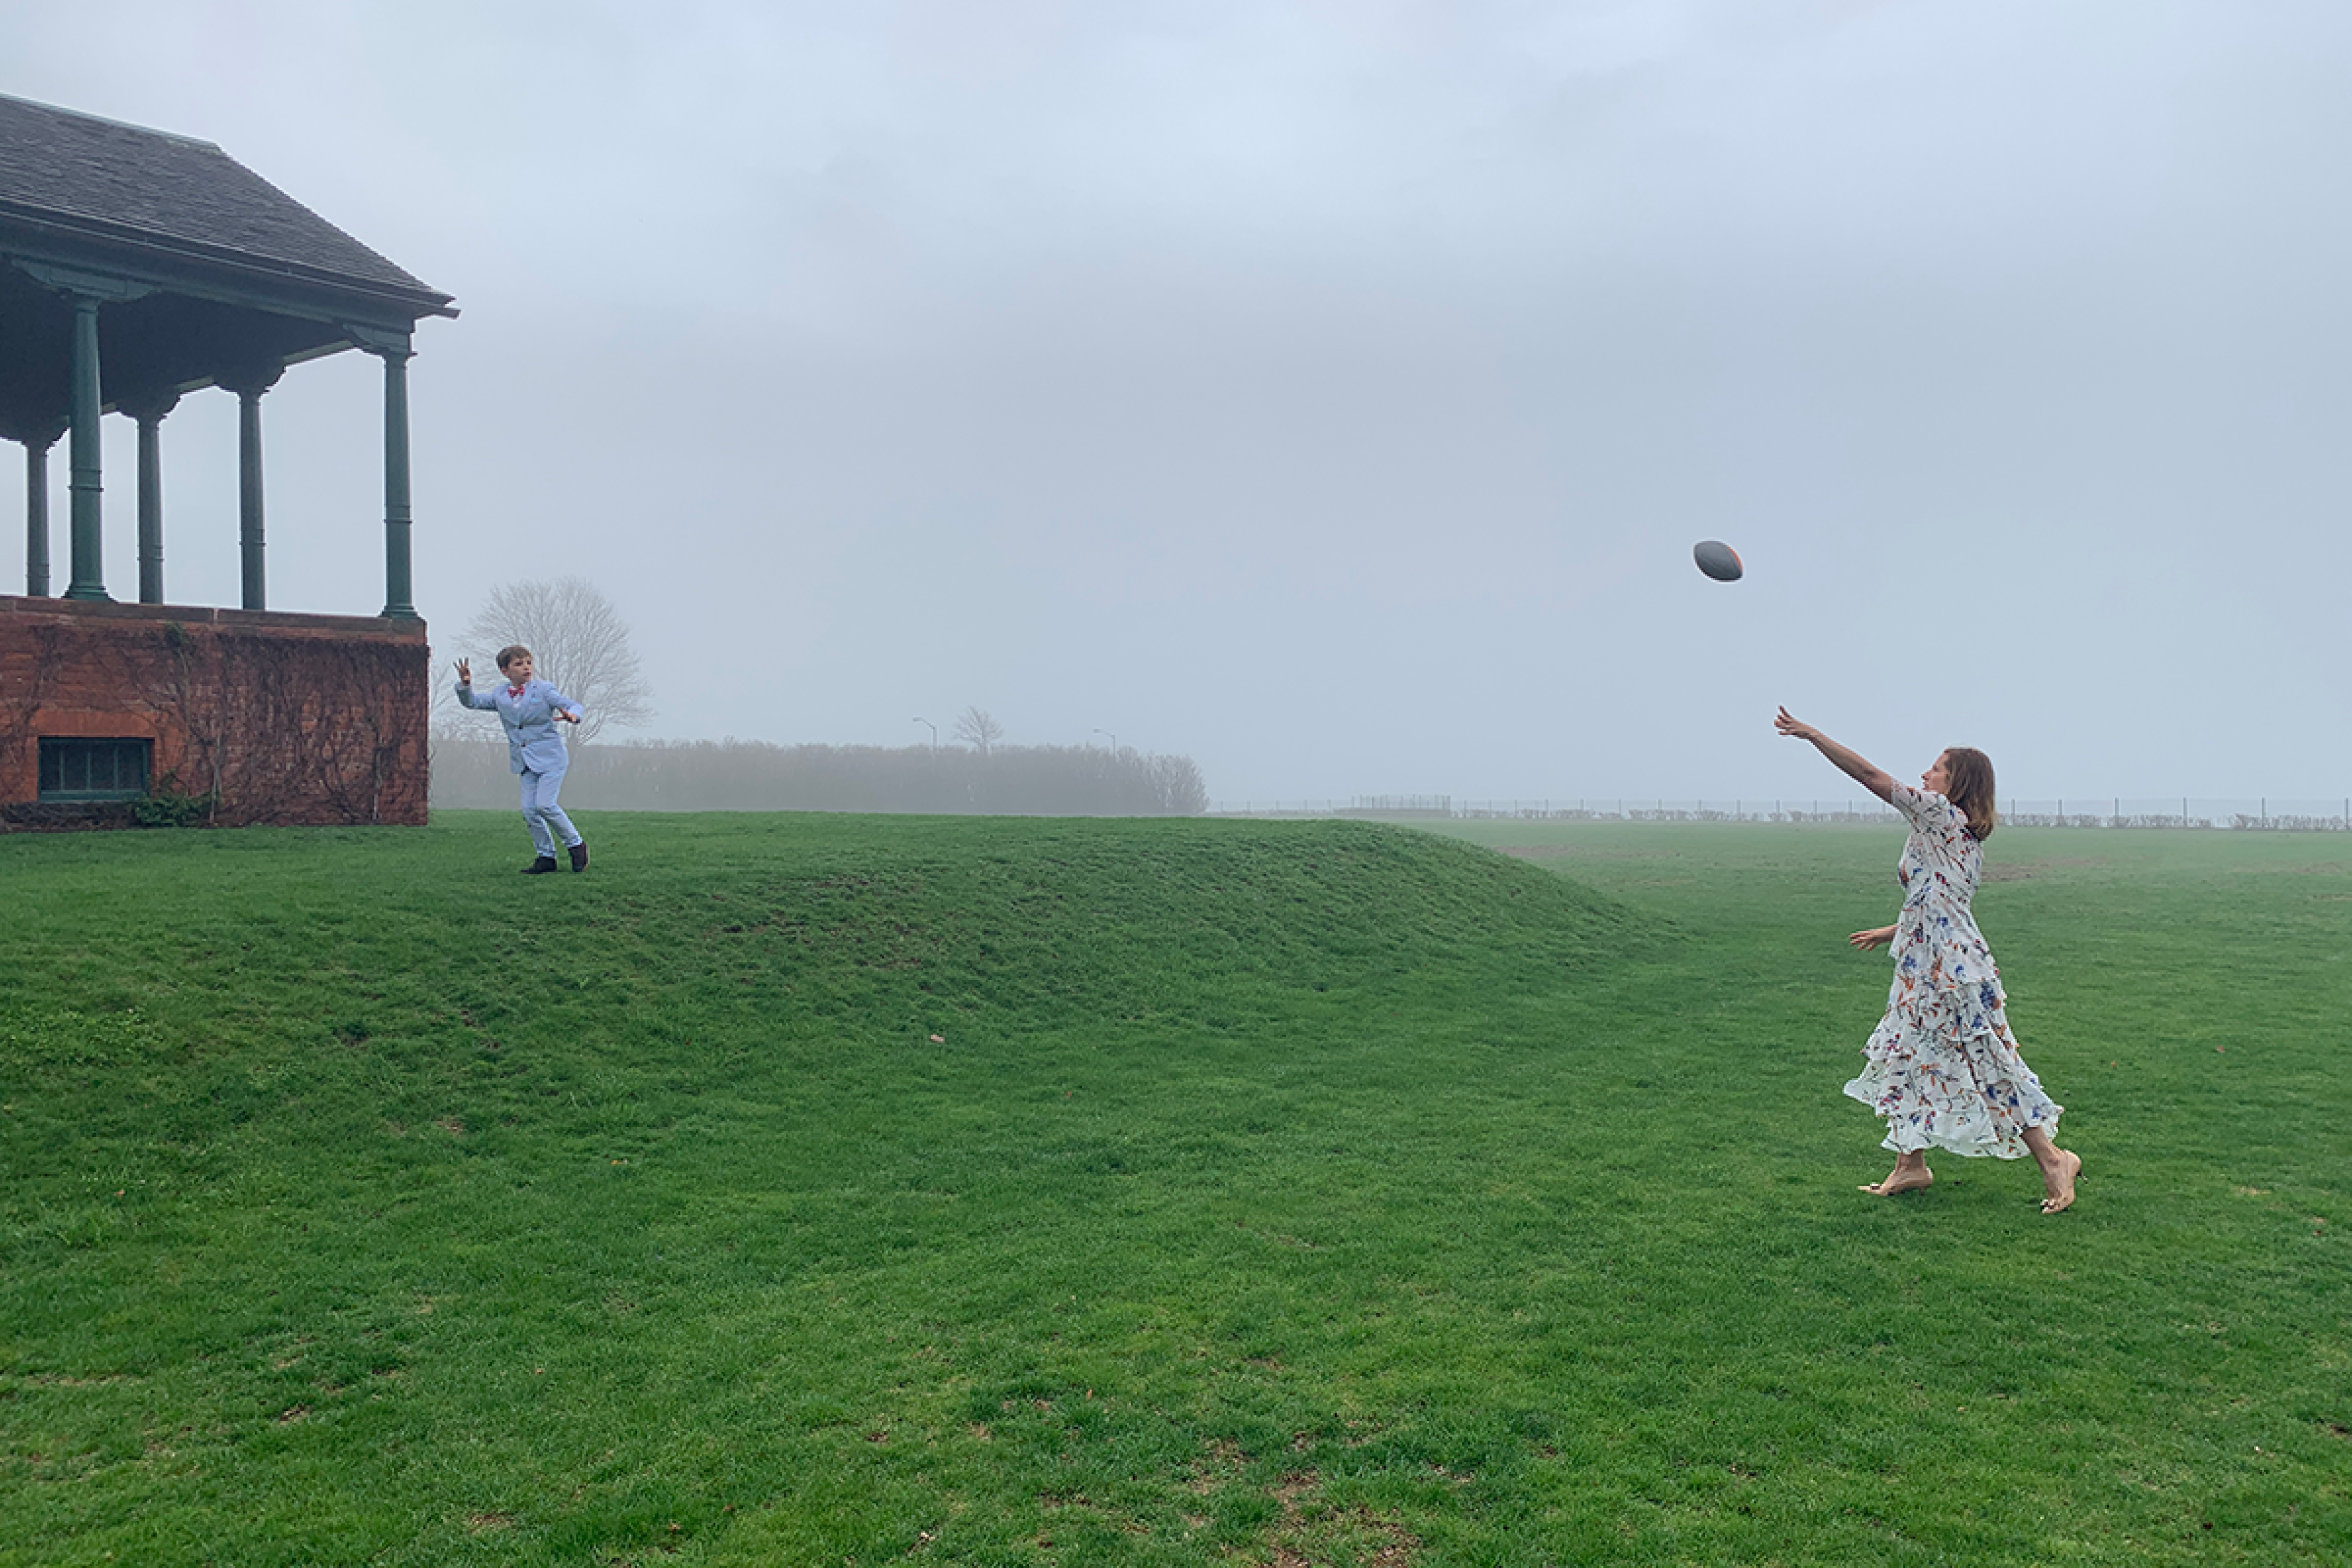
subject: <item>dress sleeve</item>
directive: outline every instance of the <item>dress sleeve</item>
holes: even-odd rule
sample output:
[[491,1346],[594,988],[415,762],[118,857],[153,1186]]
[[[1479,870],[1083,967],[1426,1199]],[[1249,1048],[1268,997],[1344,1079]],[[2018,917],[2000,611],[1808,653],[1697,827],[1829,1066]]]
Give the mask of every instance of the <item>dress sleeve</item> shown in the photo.
[[1955,809],[1945,796],[1897,783],[1893,788],[1888,801],[1913,826],[1934,829],[1949,826],[1956,815]]

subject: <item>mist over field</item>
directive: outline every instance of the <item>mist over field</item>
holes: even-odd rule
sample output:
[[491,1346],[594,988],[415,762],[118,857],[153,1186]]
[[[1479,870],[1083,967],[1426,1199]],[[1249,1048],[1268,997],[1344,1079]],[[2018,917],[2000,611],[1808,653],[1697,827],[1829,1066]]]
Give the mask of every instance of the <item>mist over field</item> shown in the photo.
[[[978,704],[1021,746],[1118,745],[1193,760],[1216,801],[1437,792],[1467,798],[1812,796],[1835,777],[1768,722],[1780,702],[1907,778],[1951,742],[1989,750],[2007,795],[2336,799],[2352,786],[2340,647],[2352,489],[2340,442],[2352,405],[2352,216],[2333,194],[2352,130],[2352,11],[2331,2],[1896,5],[1852,0],[1596,0],[1581,4],[783,5],[92,4],[12,16],[0,90],[207,140],[458,301],[462,318],[424,325],[414,366],[416,595],[441,653],[500,583],[578,574],[609,594],[630,625],[655,700],[640,738],[900,748]],[[273,607],[369,613],[382,601],[379,372],[356,353],[296,367],[266,400]],[[170,596],[230,604],[236,596],[235,400],[193,396],[163,426]],[[131,424],[109,419],[107,582],[120,597],[135,580]],[[1738,548],[1748,578],[1714,584],[1689,560],[1704,537]]]

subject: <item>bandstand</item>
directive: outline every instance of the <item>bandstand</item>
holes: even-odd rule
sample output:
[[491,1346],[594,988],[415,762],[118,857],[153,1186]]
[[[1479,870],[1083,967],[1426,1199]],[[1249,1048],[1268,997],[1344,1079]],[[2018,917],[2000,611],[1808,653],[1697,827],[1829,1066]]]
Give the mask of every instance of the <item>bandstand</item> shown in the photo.
[[[411,587],[407,372],[417,321],[457,314],[450,300],[310,211],[209,143],[0,95],[0,434],[26,450],[26,591],[0,597],[0,827],[159,820],[155,802],[213,823],[423,823],[427,804],[428,651]],[[268,606],[262,403],[291,365],[352,349],[376,356],[383,367],[383,603],[373,615],[288,614]],[[168,597],[161,425],[182,399],[214,388],[238,399],[240,604],[235,607],[175,605]],[[110,412],[136,422],[136,600],[117,599],[103,579],[101,419]],[[50,457],[66,446],[66,549],[60,574],[52,558]]]

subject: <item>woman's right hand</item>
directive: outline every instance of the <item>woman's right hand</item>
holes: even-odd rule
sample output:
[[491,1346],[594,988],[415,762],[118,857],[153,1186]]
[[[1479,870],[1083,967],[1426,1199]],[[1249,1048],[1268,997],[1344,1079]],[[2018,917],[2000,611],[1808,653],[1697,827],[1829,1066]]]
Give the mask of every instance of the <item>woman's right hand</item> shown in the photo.
[[1891,925],[1886,927],[1857,931],[1849,936],[1849,945],[1859,951],[1869,951],[1891,944],[1898,927]]

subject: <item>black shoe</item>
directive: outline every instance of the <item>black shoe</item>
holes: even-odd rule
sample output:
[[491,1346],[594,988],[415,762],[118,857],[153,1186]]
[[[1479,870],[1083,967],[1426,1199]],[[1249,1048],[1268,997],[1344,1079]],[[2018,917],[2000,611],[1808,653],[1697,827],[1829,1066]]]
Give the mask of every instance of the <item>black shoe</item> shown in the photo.
[[584,840],[568,847],[571,869],[575,873],[585,871],[589,863],[589,851]]
[[523,875],[541,875],[553,873],[560,869],[559,863],[551,857],[541,856],[538,858],[529,866],[521,869]]

